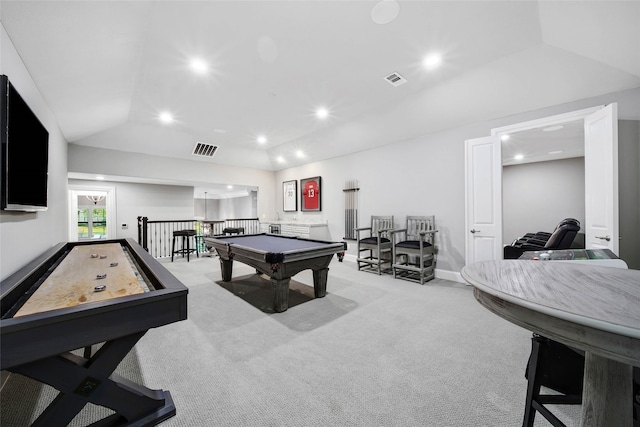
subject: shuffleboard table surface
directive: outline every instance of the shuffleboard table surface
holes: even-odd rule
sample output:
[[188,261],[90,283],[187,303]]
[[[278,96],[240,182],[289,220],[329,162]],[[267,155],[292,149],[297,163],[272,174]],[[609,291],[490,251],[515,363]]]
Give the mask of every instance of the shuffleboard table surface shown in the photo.
[[[121,245],[117,243],[107,243],[109,244],[79,245],[74,247],[17,312],[13,317],[18,317],[63,308],[67,308],[90,302],[102,301],[125,296],[145,293],[143,288]],[[95,292],[95,286],[105,285],[105,291]],[[100,274],[106,274],[106,278],[100,279],[96,278]],[[109,266],[115,262],[117,266]]]

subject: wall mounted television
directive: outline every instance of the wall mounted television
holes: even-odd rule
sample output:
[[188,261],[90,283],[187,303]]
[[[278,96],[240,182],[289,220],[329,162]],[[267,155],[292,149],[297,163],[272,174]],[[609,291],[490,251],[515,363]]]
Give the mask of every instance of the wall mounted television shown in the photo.
[[1,169],[0,182],[0,209],[16,211],[43,211],[47,209],[48,163],[48,132],[11,83],[6,75],[0,75],[1,95],[0,120],[1,139],[0,164]]

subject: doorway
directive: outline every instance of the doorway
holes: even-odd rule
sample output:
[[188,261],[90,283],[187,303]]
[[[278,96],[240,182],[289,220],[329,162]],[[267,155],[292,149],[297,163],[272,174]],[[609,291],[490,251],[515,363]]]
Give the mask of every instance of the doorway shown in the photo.
[[501,136],[538,128],[562,125],[579,120],[585,124],[585,223],[583,227],[588,247],[603,247],[607,244],[613,252],[617,253],[618,228],[617,171],[617,104],[605,105],[493,129],[490,136],[465,141],[466,183],[466,264],[489,259],[502,259],[503,240],[502,235],[502,157]]
[[116,238],[116,221],[115,187],[107,187],[69,186],[69,220],[68,224],[69,236],[69,241],[82,241],[91,240],[112,239]]

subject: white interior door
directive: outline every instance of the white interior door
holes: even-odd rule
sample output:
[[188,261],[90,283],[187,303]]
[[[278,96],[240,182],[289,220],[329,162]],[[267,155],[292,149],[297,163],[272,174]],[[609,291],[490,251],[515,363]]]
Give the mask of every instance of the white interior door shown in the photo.
[[617,120],[617,103],[606,106],[586,117],[584,122],[585,134],[585,222],[584,226],[585,238],[585,244],[587,248],[607,248],[619,256],[618,180],[618,143]]
[[465,140],[465,172],[466,200],[465,204],[466,216],[466,264],[487,260],[497,260],[503,258],[502,232],[502,167],[501,142],[498,135]]

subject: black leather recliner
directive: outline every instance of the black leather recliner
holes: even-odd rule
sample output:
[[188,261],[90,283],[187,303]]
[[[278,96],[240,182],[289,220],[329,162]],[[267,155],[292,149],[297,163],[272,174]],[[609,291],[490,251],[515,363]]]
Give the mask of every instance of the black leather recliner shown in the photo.
[[580,230],[580,222],[573,218],[566,218],[560,222],[552,233],[546,233],[542,232],[534,233],[529,233],[516,240],[510,245],[504,246],[504,259],[517,259],[526,251],[536,251],[562,249],[566,249],[570,248],[577,234]]

